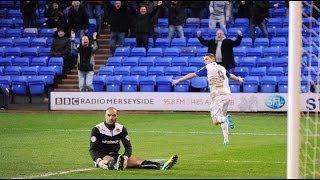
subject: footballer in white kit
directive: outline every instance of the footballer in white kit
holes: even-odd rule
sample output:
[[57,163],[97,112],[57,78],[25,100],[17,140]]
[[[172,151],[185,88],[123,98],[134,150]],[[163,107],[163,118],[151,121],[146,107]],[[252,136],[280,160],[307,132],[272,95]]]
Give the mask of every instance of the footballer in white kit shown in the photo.
[[207,53],[203,58],[206,65],[196,72],[187,74],[179,79],[173,80],[171,84],[175,85],[183,81],[191,79],[197,76],[207,76],[208,83],[210,90],[211,103],[210,107],[212,122],[217,125],[220,124],[223,134],[224,139],[223,144],[226,145],[229,143],[228,133],[229,135],[229,128],[234,129],[234,123],[230,115],[227,115],[227,111],[229,103],[231,99],[231,91],[229,85],[229,78],[235,80],[239,81],[241,83],[243,82],[243,78],[234,75],[228,72],[224,67],[220,65],[215,62],[215,57],[212,53]]

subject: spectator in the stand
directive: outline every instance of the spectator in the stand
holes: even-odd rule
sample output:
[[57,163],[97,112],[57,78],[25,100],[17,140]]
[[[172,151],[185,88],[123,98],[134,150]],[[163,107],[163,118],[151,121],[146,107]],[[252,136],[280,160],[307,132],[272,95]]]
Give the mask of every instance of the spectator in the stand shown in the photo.
[[101,0],[87,0],[86,3],[86,5],[88,16],[91,19],[96,19],[96,23],[97,25],[96,30],[98,34],[98,36],[101,32],[102,22],[102,17],[103,11],[102,13],[103,1]]
[[169,28],[168,37],[170,40],[174,37],[174,33],[176,32],[176,29],[178,33],[180,38],[184,38],[183,24],[185,23],[186,19],[186,8],[184,2],[180,1],[165,1],[164,4],[168,9],[168,18]]
[[80,91],[93,91],[94,89],[92,82],[93,82],[94,68],[94,54],[98,48],[97,39],[97,32],[93,32],[93,43],[90,43],[89,38],[88,36],[84,36],[81,38],[81,42],[79,46],[77,48],[74,41],[75,37],[75,34],[72,30],[71,35],[71,48],[78,52],[77,65],[78,69],[79,87]]
[[71,30],[72,31],[74,31],[80,38],[85,35],[88,31],[89,23],[89,19],[85,9],[81,4],[80,1],[72,1],[72,6],[69,10],[68,15],[68,23]]
[[268,18],[269,14],[269,1],[245,1],[247,2],[244,2],[248,4],[249,12],[249,26],[250,36],[254,42],[256,36],[255,31],[256,26],[258,26],[260,29],[264,38],[268,38],[268,31],[266,23],[266,19]]
[[312,15],[317,21],[320,16],[320,1],[311,1],[313,2]]
[[237,18],[249,18],[249,8],[247,3],[244,2],[246,1],[235,1],[237,8]]
[[25,28],[35,28],[36,26],[36,11],[38,2],[36,1],[21,1],[20,8],[21,14],[22,12],[23,26]]
[[70,73],[75,64],[75,62],[71,57],[71,47],[70,38],[66,37],[65,35],[65,31],[63,27],[60,27],[57,31],[57,35],[53,40],[51,48],[51,56],[54,56],[63,57],[64,62],[63,71],[63,77],[67,77],[65,76]]
[[188,3],[188,7],[191,11],[191,18],[198,18],[202,19],[203,16],[205,11],[209,4],[208,1],[188,1],[185,3]]
[[209,27],[212,31],[213,30],[216,28],[217,23],[219,23],[220,27],[224,32],[226,35],[227,31],[226,26],[230,19],[231,13],[231,5],[229,1],[210,1],[209,8],[210,13],[209,22]]
[[109,16],[110,30],[111,31],[110,38],[110,49],[112,54],[114,54],[116,48],[122,46],[123,46],[125,36],[128,31],[128,26],[129,22],[128,19],[127,6],[120,1],[115,1],[115,4],[113,5],[109,2],[107,2],[107,8],[109,12]]
[[63,11],[59,6],[59,3],[57,2],[53,2],[49,4],[46,4],[45,8],[44,15],[47,19],[47,21],[43,24],[46,26],[50,28],[57,28],[61,26],[64,26],[66,22],[65,19],[65,17]]
[[236,32],[238,33],[236,40],[232,40],[225,37],[224,31],[220,29],[216,31],[216,36],[214,39],[206,40],[202,37],[201,32],[202,31],[198,31],[197,34],[198,39],[202,45],[208,47],[208,53],[212,53],[215,57],[217,63],[223,66],[228,70],[229,70],[235,67],[234,55],[233,51],[233,47],[237,47],[241,44],[242,36],[242,32],[240,31]]
[[152,12],[148,13],[147,12],[147,7],[145,6],[141,6],[140,9],[140,13],[136,16],[135,21],[135,26],[134,30],[136,38],[136,41],[137,47],[145,47],[147,51],[148,47],[148,40],[150,33],[150,32],[151,27],[149,26],[154,24],[154,19],[157,18],[157,14],[159,9],[159,7],[162,3],[160,0],[158,4]]

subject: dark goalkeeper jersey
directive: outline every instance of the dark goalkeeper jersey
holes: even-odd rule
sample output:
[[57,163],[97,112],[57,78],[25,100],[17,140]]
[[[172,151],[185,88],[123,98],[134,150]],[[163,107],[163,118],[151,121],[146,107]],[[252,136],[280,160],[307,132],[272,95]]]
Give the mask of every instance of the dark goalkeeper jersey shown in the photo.
[[115,154],[119,154],[120,146],[120,141],[121,141],[125,149],[124,155],[130,157],[132,152],[132,148],[130,140],[126,128],[122,125],[116,122],[114,127],[111,127],[104,122],[102,122],[94,127],[91,132],[90,139],[90,155],[95,162],[97,158],[102,158],[107,155]]

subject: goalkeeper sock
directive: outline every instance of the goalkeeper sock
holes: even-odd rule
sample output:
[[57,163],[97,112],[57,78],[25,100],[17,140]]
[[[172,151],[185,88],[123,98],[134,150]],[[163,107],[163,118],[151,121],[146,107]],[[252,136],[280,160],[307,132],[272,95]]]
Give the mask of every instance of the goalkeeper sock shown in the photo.
[[228,136],[229,132],[228,133],[228,129],[227,125],[228,127],[227,123],[221,123],[220,125],[221,127],[224,139],[224,142],[228,142],[229,140]]
[[109,170],[114,170],[115,168],[116,161],[115,160],[112,160],[108,161],[107,165]]
[[139,168],[148,169],[160,169],[161,164],[159,162],[155,162],[146,160],[142,162]]
[[222,116],[217,116],[216,119],[218,122],[222,123],[226,122],[226,117]]

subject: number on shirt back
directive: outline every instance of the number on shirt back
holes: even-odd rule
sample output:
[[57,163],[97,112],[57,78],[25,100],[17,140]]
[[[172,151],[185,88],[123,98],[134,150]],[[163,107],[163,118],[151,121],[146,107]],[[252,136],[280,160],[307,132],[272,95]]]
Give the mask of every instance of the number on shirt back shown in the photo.
[[223,84],[225,77],[222,71],[220,70],[218,70],[216,74],[209,80],[209,84],[215,86],[215,87],[219,87],[223,86]]

